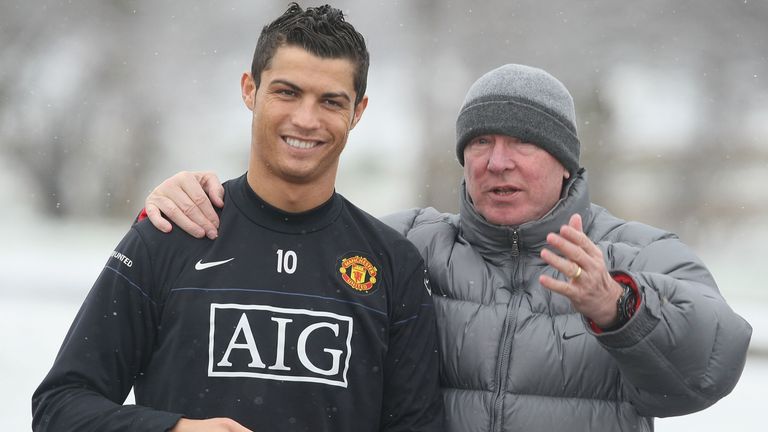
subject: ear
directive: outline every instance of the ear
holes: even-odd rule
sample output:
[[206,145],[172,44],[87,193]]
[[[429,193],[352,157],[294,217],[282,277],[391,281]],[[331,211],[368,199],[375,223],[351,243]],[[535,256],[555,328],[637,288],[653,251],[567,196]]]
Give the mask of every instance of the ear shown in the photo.
[[563,176],[566,180],[570,178],[571,176],[570,172],[566,169],[565,168]]
[[368,104],[368,98],[366,94],[361,100],[355,107],[351,124],[350,130],[354,128],[359,121]]
[[250,73],[244,72],[241,78],[241,91],[243,100],[246,106],[253,112],[255,101],[256,85]]

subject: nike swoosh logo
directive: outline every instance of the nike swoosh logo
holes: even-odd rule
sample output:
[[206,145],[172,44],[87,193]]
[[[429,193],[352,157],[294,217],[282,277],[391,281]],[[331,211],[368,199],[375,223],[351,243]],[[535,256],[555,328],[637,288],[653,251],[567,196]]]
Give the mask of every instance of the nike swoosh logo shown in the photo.
[[231,258],[226,260],[220,261],[215,261],[204,263],[201,260],[196,263],[194,268],[199,271],[199,270],[203,270],[220,265],[227,263],[235,259],[236,258]]
[[564,332],[563,331],[562,338],[564,340],[568,340],[582,335],[586,333],[584,332],[582,332],[568,335]]

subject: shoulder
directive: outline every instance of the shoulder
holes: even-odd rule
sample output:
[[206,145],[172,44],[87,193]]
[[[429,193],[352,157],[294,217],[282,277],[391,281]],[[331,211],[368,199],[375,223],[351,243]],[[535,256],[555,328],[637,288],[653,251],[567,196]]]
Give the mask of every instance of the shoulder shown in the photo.
[[681,241],[677,235],[669,231],[639,222],[624,221],[612,215],[605,210],[596,206],[598,211],[587,235],[603,250],[610,265],[615,269],[628,271],[633,270],[675,275],[679,279],[695,277],[710,284],[714,284],[704,264],[691,247]]
[[606,241],[614,243],[624,243],[638,247],[644,247],[661,240],[678,239],[677,235],[669,231],[643,223],[634,221],[627,221],[617,217],[604,208],[592,203],[591,207],[592,219],[587,233],[589,237],[596,241]]
[[459,215],[440,212],[434,208],[429,207],[427,208],[415,208],[394,213],[382,217],[382,221],[397,231],[410,239],[414,235],[421,233],[425,233],[429,235],[435,235],[439,233],[454,235],[458,232],[459,220]]
[[378,240],[390,245],[397,244],[405,240],[404,234],[391,225],[377,218],[356,206],[342,196],[344,206],[343,211],[344,215],[354,221],[357,228],[363,230],[372,235]]
[[400,232],[344,199],[343,217],[349,219],[346,223],[347,229],[355,229],[364,237],[366,242],[379,257],[389,264],[390,268],[408,272],[414,268],[422,265],[423,261],[419,252],[413,244]]
[[172,223],[172,229],[169,233],[165,233],[154,227],[148,219],[144,219],[134,224],[132,229],[150,251],[183,250],[193,244],[197,243],[199,240],[188,234],[176,224]]
[[215,241],[206,238],[198,239],[193,237],[174,224],[170,233],[163,233],[157,229],[146,219],[134,224],[124,241],[129,240],[128,252],[134,261],[141,264],[141,271],[145,273],[143,278],[150,277],[153,285],[159,287],[172,284],[183,271],[193,266],[202,256],[202,252],[211,246]]

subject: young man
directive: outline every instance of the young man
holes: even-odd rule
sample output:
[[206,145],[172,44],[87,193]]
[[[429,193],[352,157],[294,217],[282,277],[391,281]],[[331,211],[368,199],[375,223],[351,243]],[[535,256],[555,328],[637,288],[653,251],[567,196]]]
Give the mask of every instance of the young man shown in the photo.
[[[34,431],[192,431],[196,430],[345,431],[442,431],[443,412],[438,383],[438,363],[434,315],[422,258],[406,239],[334,193],[336,170],[349,133],[359,121],[368,103],[365,95],[368,55],[363,38],[345,19],[340,11],[326,6],[305,10],[292,3],[286,13],[264,28],[258,42],[251,71],[241,77],[242,99],[253,113],[251,150],[247,174],[225,183],[228,199],[219,216],[225,225],[216,241],[195,239],[178,230],[168,239],[147,221],[136,224],[115,249],[72,325],[53,367],[33,396]],[[134,387],[137,406],[122,406],[130,388]]]
[[[653,417],[680,415],[704,409],[732,391],[744,366],[752,327],[729,307],[707,268],[688,246],[671,233],[636,222],[623,221],[590,201],[586,172],[579,164],[580,144],[577,134],[573,101],[565,86],[545,71],[521,65],[504,65],[480,77],[469,89],[457,120],[456,154],[464,170],[458,215],[443,214],[431,208],[410,210],[388,217],[386,222],[407,236],[426,258],[434,288],[441,347],[441,382],[446,405],[446,431],[653,431]],[[173,178],[148,199],[148,207],[161,196],[180,197],[179,184],[184,184],[198,203],[206,193],[188,173]],[[204,176],[209,182],[205,190],[220,200],[223,196],[213,177]]]

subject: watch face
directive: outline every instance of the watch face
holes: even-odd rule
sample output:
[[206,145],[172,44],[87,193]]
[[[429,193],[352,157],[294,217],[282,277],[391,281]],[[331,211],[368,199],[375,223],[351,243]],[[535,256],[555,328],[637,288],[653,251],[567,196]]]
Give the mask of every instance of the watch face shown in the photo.
[[627,318],[628,319],[632,317],[634,313],[634,301],[630,299],[630,300],[626,302],[624,313]]
[[633,316],[635,312],[636,306],[636,301],[637,301],[634,290],[630,287],[624,284],[624,292],[620,300],[619,314],[621,319],[625,321],[629,320]]

